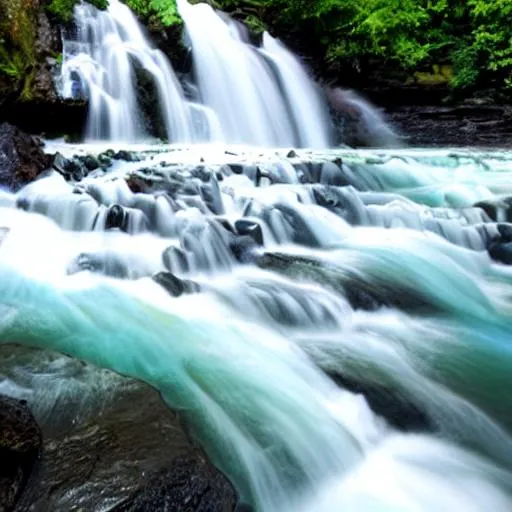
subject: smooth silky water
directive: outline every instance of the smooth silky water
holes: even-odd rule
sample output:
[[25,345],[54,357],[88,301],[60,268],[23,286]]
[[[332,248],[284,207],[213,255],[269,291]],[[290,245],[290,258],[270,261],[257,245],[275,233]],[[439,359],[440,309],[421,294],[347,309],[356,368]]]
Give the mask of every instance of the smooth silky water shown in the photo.
[[[85,146],[48,142],[47,151],[70,157],[116,148],[137,151],[137,161],[118,160],[107,170],[98,169],[77,182],[50,171],[15,194],[0,190],[0,342],[46,349],[146,382],[158,390],[169,407],[178,412],[207,454],[232,482],[241,502],[259,511],[512,511],[512,372],[512,269],[512,218],[508,197],[512,191],[512,154],[506,151],[393,149],[360,150],[330,149],[331,128],[323,98],[300,61],[268,33],[255,47],[243,27],[206,5],[178,1],[194,65],[184,88],[164,55],[153,47],[131,11],[117,0],[104,13],[82,3],[75,10],[76,29],[65,34],[61,85],[64,96],[90,100]],[[66,366],[77,362],[56,358],[28,379],[21,359],[8,372],[0,367],[0,391],[40,403],[38,415],[59,414],[51,405],[64,394]],[[152,137],[136,94],[136,74],[141,69],[152,79],[168,145],[147,143]],[[86,377],[69,384],[67,402],[79,395],[78,410],[95,394],[108,405],[119,385],[113,377]],[[365,110],[368,124],[378,126],[382,143],[397,144],[397,136],[370,107],[351,92],[337,93],[335,100]],[[127,178],[143,183],[143,192],[133,193]]]
[[[189,206],[190,190],[175,190],[172,209],[160,202],[161,194],[133,194],[124,181],[122,169],[133,171],[133,163],[120,164],[110,173],[69,184],[53,172],[14,194],[1,193],[1,341],[54,350],[147,382],[159,390],[171,408],[180,411],[203,448],[234,484],[241,500],[260,510],[451,510],[510,510],[512,457],[510,402],[510,286],[512,274],[508,267],[492,262],[484,248],[496,225],[479,209],[470,206],[474,200],[495,199],[498,186],[511,174],[507,163],[483,154],[453,166],[454,157],[438,152],[420,154],[401,152],[393,159],[373,152],[322,152],[325,163],[341,156],[355,179],[378,179],[378,166],[390,175],[394,160],[398,161],[392,185],[374,188],[330,185],[336,179],[326,164],[322,184],[297,185],[296,171],[288,172],[282,152],[260,152],[261,167],[269,178],[254,177],[250,163],[257,156],[237,150],[238,156],[224,157],[245,167],[242,174],[231,174],[224,162],[209,161],[211,194]],[[264,245],[252,248],[249,260],[235,259],[221,221],[234,224],[242,218],[260,226]],[[364,392],[376,389],[386,392],[399,404],[413,404],[425,420],[413,428],[397,426]],[[184,150],[148,149],[145,167],[157,150],[159,159],[190,162],[174,168],[189,184],[198,183],[193,171],[208,152],[205,146],[194,164]],[[197,285],[192,293],[173,298],[150,277],[167,269]],[[450,194],[464,209],[436,208],[409,199],[427,181],[434,196]],[[115,204],[142,221],[121,229],[107,229],[105,212]],[[400,193],[403,166],[416,183],[403,198]],[[182,250],[188,265],[177,266],[177,258],[166,258],[169,249]],[[396,227],[387,225],[389,204],[403,219]],[[354,289],[373,298],[370,308],[354,299]],[[315,161],[321,153],[298,152],[297,162]],[[451,238],[455,225],[471,233],[459,242]],[[489,170],[478,169],[481,157],[496,164]],[[456,188],[447,176],[456,174],[462,179]],[[358,166],[367,170],[366,176],[352,170]],[[341,379],[339,388],[326,375]],[[272,176],[280,176],[280,183],[272,184]]]

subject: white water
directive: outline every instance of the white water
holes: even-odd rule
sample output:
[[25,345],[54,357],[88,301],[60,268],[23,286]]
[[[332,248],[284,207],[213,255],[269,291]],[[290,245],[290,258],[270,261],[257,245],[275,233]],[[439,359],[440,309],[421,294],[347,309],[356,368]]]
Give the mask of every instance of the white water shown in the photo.
[[[325,153],[320,157],[306,152],[289,160],[273,153],[228,155],[217,146],[210,161],[199,162],[208,150],[148,152],[145,162],[120,164],[110,173],[71,185],[54,173],[13,194],[0,195],[0,336],[3,343],[16,342],[59,351],[147,382],[159,389],[171,407],[180,411],[213,461],[231,478],[242,500],[263,511],[450,511],[455,510],[508,512],[512,507],[512,421],[510,397],[512,270],[491,260],[486,249],[493,240],[500,242],[498,225],[471,203],[507,193],[511,176],[510,155],[433,152],[370,153],[366,152]],[[165,192],[133,194],[124,180],[124,173],[149,166],[180,185]],[[171,297],[150,277],[167,269],[196,285],[178,297]],[[260,227],[264,246],[250,249],[250,258],[240,259],[232,244]],[[323,372],[337,376],[345,390],[334,385]],[[116,204],[122,213],[108,216]],[[14,381],[2,389],[16,389]]]
[[366,147],[399,147],[403,145],[398,134],[393,129],[386,121],[382,113],[374,106],[364,99],[354,91],[340,88],[326,87],[326,94],[333,109],[336,113],[341,114],[342,120],[341,119],[342,139],[349,137],[359,140],[359,145]]
[[328,121],[314,85],[302,67],[292,54],[266,33],[261,50],[249,44],[242,29],[233,21],[225,16],[221,17],[207,4],[190,5],[186,0],[178,0],[177,5],[185,24],[194,60],[194,71],[201,100],[217,114],[222,130],[222,142],[275,146],[326,147],[330,144],[327,129]]
[[137,68],[141,68],[154,86],[156,107],[162,119],[152,121],[163,123],[168,142],[185,142],[216,141],[278,147],[327,147],[330,141],[328,131],[329,121],[315,85],[297,59],[277,41],[265,34],[262,49],[249,44],[234,21],[220,16],[207,4],[190,5],[185,1],[178,2],[185,24],[192,51],[198,99],[194,102],[186,100],[181,86],[166,56],[152,46],[133,13],[119,0],[110,0],[108,10],[100,11],[84,2],[75,7],[76,31],[69,31],[63,39],[63,63],[61,75],[62,95],[69,98],[89,98],[89,112],[85,136],[87,140],[137,141],[150,138],[137,88]]
[[100,11],[85,2],[75,6],[76,34],[67,34],[63,39],[62,93],[65,97],[76,98],[88,97],[89,103],[89,113],[86,130],[86,138],[93,140],[107,139],[125,141],[133,141],[148,138],[138,103],[134,61],[149,75],[156,89],[156,97],[169,141],[193,141],[190,106],[185,100],[179,83],[167,59],[162,52],[151,46],[135,16],[130,9],[118,0],[110,0],[108,11]]

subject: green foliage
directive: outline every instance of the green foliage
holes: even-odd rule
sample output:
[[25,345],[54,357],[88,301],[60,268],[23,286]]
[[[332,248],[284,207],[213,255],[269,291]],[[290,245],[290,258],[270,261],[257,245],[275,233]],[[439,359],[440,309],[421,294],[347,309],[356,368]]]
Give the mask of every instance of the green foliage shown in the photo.
[[230,11],[243,20],[250,17],[251,24],[262,27],[268,26],[301,50],[312,53],[316,61],[340,69],[360,69],[373,66],[400,69],[405,74],[413,75],[439,64],[449,64],[455,69],[451,84],[454,88],[467,89],[491,84],[496,87],[507,87],[512,81],[512,0],[261,0],[214,0],[213,5]]
[[35,63],[35,42],[36,28],[34,12],[31,0],[0,0],[0,74],[13,91],[22,89],[24,99],[30,96],[30,84],[33,78],[33,71]]
[[[61,21],[67,23],[71,21],[73,16],[73,11],[74,7],[78,2],[80,0],[51,0],[47,7],[47,10]],[[100,9],[106,9],[108,6],[108,0],[88,0],[88,4],[89,3],[93,5]]]
[[22,79],[24,74],[25,68],[25,63],[23,57],[20,52],[16,52],[12,53],[6,50],[4,46],[3,47],[0,42],[0,73],[2,73],[11,79],[17,81]]
[[167,27],[181,24],[181,19],[178,13],[175,0],[124,0],[125,3],[139,16],[148,20],[151,25],[160,25],[163,27]]

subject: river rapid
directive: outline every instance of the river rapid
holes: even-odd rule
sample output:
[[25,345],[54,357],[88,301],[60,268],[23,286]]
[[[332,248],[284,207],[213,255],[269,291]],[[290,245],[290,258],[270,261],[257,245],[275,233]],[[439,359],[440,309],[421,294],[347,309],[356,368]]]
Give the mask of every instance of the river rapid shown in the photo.
[[[129,147],[131,153],[79,179],[66,179],[53,169],[15,194],[0,191],[0,342],[50,350],[144,382],[158,390],[169,408],[180,413],[194,438],[235,487],[240,502],[262,511],[508,511],[512,509],[512,421],[510,397],[512,350],[512,269],[511,188],[512,154],[504,151],[464,150],[273,150],[219,145]],[[13,358],[1,384],[2,390],[29,400],[46,415],[67,387],[55,384],[55,373],[38,371],[31,385],[16,379],[18,362]],[[84,373],[79,394],[107,400],[114,399],[117,382]],[[69,157],[105,153],[106,146],[53,144],[46,149]],[[65,357],[60,364],[76,364]]]

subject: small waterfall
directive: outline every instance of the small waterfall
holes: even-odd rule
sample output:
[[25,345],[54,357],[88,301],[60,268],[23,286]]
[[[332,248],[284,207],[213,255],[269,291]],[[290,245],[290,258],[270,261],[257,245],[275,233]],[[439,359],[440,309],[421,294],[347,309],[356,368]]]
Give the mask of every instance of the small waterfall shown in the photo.
[[360,147],[398,147],[402,145],[399,136],[386,121],[383,115],[376,107],[352,90],[347,90],[338,87],[326,89],[327,96],[331,106],[334,111],[342,132],[340,138],[349,145]]
[[78,4],[75,9],[76,34],[65,34],[63,41],[62,93],[64,97],[79,99],[87,97],[89,101],[89,114],[86,130],[86,138],[94,140],[106,139],[131,141],[147,137],[137,96],[135,66],[141,68],[154,85],[155,93],[168,139],[177,142],[192,142],[192,132],[189,108],[180,85],[167,59],[162,52],[151,47],[136,18],[129,8],[117,0],[110,0],[108,11],[101,11],[86,3]]
[[278,42],[265,33],[262,49],[250,45],[243,30],[227,16],[220,16],[207,4],[190,5],[186,0],[177,0],[178,7],[185,24],[194,59],[194,71],[202,102],[217,113],[222,130],[223,142],[273,146],[328,147],[330,142],[324,110],[314,84],[295,57]]

